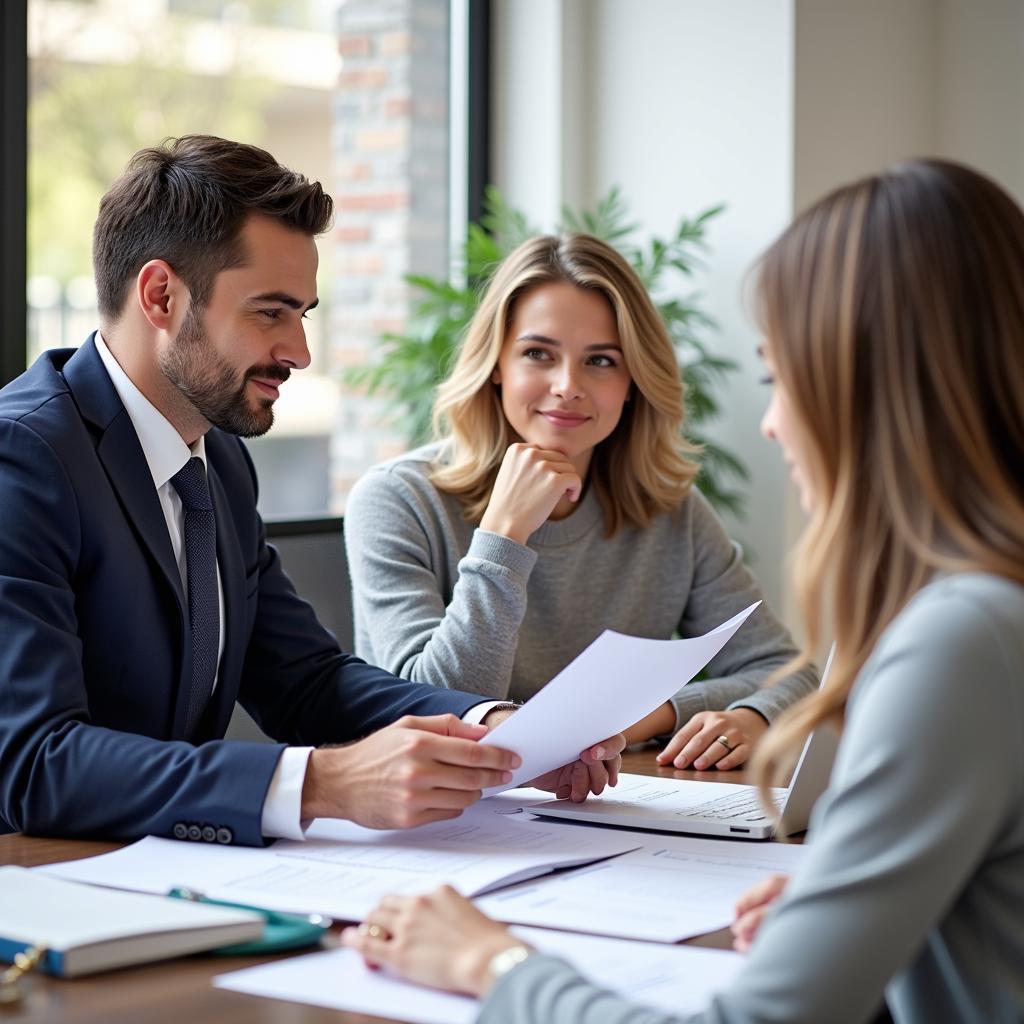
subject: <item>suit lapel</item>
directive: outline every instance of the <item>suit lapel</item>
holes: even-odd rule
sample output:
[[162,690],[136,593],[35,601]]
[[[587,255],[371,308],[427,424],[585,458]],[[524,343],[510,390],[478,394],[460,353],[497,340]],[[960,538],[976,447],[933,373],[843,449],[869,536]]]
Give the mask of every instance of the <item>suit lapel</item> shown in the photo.
[[188,708],[191,637],[184,592],[179,570],[174,557],[166,522],[138,436],[90,337],[64,366],[64,376],[82,417],[98,431],[97,454],[130,525],[152,562],[155,580],[169,588],[174,597],[178,611],[178,628],[183,643],[178,691],[174,713],[173,736],[183,738]]
[[179,570],[174,558],[166,523],[145,456],[131,420],[123,406],[90,337],[64,367],[64,375],[83,418],[101,430],[96,450],[100,460],[133,528],[158,569],[159,575],[175,594],[184,623],[185,619],[185,601]]

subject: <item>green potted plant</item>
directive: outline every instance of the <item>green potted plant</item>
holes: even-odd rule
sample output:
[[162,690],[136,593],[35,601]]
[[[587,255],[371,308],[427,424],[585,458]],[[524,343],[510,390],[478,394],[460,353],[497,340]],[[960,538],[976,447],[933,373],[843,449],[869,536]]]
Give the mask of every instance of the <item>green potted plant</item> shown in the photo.
[[[590,211],[563,210],[559,231],[591,233],[616,246],[629,261],[654,298],[679,355],[680,371],[685,385],[688,439],[702,446],[700,488],[715,508],[742,516],[745,498],[738,488],[749,477],[745,466],[735,454],[711,441],[702,428],[721,412],[716,389],[736,365],[733,360],[711,353],[701,337],[715,325],[699,307],[694,294],[678,295],[674,289],[701,264],[707,223],[722,211],[721,205],[707,209],[693,219],[682,218],[670,239],[651,238],[642,245],[630,241],[636,232],[618,189],[613,189]],[[409,275],[407,281],[421,293],[407,332],[383,334],[378,358],[370,365],[352,368],[346,374],[346,383],[389,398],[397,409],[396,420],[410,447],[425,443],[432,436],[430,419],[436,386],[445,376],[489,277],[503,257],[525,239],[538,233],[521,212],[509,207],[495,187],[488,187],[481,221],[469,225],[462,251],[462,275],[442,280],[422,275]]]

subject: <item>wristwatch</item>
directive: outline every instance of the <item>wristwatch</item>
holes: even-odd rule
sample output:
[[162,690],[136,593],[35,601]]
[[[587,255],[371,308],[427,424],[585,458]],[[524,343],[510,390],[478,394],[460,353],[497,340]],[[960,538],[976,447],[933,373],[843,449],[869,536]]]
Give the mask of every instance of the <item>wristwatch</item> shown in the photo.
[[495,955],[488,963],[487,974],[492,983],[527,959],[536,950],[526,945],[521,943],[505,949]]
[[498,703],[497,703],[488,709],[487,713],[502,710],[509,710],[514,711],[519,709],[524,705],[520,702],[510,701],[503,701]]

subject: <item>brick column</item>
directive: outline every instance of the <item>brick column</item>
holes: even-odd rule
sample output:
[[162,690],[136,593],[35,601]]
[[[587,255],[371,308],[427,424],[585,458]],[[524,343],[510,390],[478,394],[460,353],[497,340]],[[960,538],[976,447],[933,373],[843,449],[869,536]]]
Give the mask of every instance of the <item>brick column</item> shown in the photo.
[[[447,0],[346,0],[338,11],[339,46],[343,61],[333,114],[336,216],[334,243],[337,247],[329,352],[333,373],[374,360],[382,332],[405,330],[413,299],[403,277],[408,273],[446,274],[448,264],[448,115],[449,29]],[[351,486],[367,467],[406,448],[397,430],[387,424],[389,403],[344,388],[331,446],[332,504],[339,511]]]

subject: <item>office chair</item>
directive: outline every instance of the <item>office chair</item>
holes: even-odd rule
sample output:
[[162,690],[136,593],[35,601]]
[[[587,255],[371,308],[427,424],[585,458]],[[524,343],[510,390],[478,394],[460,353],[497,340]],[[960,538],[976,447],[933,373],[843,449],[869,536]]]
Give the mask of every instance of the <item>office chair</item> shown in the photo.
[[[320,622],[334,634],[343,650],[352,651],[354,644],[354,630],[351,591],[341,516],[306,519],[267,521],[267,541],[277,549],[285,571],[293,582],[299,595],[313,605]],[[231,739],[267,741],[267,737],[240,705],[236,706],[225,737]]]

